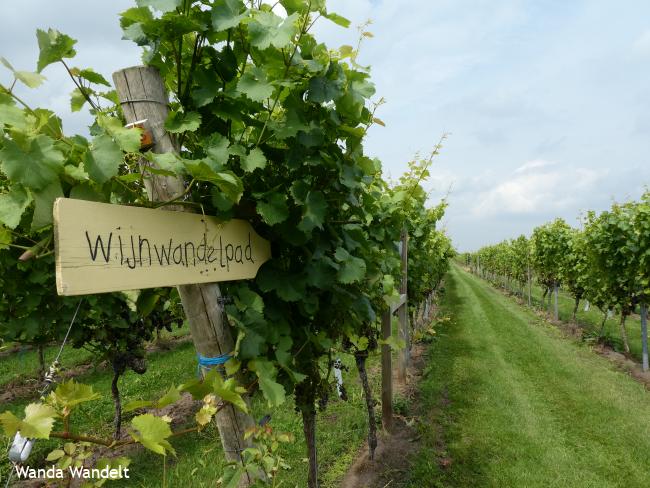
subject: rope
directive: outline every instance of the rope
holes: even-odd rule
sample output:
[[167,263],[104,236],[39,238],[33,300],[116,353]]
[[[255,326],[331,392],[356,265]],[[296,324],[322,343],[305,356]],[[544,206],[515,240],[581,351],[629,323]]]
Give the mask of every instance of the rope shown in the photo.
[[15,469],[15,465],[13,462],[8,475],[6,485],[5,483],[5,488],[8,488],[14,473]]
[[229,354],[224,354],[214,357],[206,357],[197,352],[198,365],[197,368],[197,374],[200,375],[202,368],[209,369],[213,366],[221,366],[225,364],[228,360],[233,357]]
[[79,301],[76,309],[70,324],[63,341],[61,345],[58,353],[55,359],[55,362],[58,362],[64,347],[67,341],[69,334],[74,323],[76,319],[81,304],[83,300],[83,298],[82,297]]
[[49,390],[51,386],[54,382],[55,376],[58,370],[59,364],[59,360],[61,356],[63,350],[68,339],[70,332],[75,321],[83,299],[82,297],[79,301],[69,326],[62,342],[59,350],[54,360],[51,364],[49,369],[44,377],[44,384],[43,388],[40,393],[41,397]]

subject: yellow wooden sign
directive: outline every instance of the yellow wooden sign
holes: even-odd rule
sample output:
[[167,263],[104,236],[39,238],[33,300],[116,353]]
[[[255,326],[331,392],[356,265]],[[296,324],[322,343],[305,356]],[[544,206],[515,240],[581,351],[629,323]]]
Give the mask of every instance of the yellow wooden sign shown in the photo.
[[213,217],[196,214],[118,205],[63,198],[58,198],[54,205],[54,220],[57,291],[59,295],[76,295],[197,283],[226,281],[253,278],[262,264],[270,258],[270,243],[259,236],[245,220],[220,221]]

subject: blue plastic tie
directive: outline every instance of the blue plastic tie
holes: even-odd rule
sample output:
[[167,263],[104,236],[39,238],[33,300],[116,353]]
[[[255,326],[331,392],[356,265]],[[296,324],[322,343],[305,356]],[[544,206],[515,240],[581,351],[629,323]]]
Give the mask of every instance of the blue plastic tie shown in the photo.
[[228,360],[233,357],[229,354],[224,354],[219,356],[213,357],[207,357],[197,354],[198,361],[197,372],[200,376],[201,368],[210,369],[214,366],[220,366],[225,364]]

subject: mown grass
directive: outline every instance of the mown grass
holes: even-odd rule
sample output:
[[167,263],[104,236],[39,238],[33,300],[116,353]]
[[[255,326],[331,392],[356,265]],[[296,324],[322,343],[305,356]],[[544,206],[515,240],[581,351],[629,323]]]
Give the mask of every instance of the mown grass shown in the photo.
[[[14,353],[4,354],[0,355],[0,387],[17,380],[35,379],[40,380],[38,373],[39,365],[38,350],[34,347],[24,347]],[[60,363],[67,368],[71,368],[77,365],[91,363],[95,359],[93,353],[85,349],[76,349],[68,346],[63,349],[60,359]],[[44,347],[44,358],[47,369],[60,350],[60,344],[52,344]],[[185,325],[182,327],[175,328],[170,332],[165,330],[161,331],[160,337],[164,340],[189,334],[189,327]]]
[[[587,301],[581,300],[576,317],[576,322],[585,331],[586,335],[595,339],[600,335],[602,321],[604,317],[604,313],[594,306],[590,306],[588,310],[583,310]],[[627,317],[626,327],[630,348],[630,353],[632,357],[639,361],[641,360],[642,348],[640,318],[637,314]],[[620,332],[620,314],[614,313],[611,317],[607,318],[603,332],[606,343],[619,352],[623,352],[623,344]],[[567,292],[560,289],[558,296],[558,314],[561,321],[569,322],[573,320],[572,316],[574,304],[574,298]],[[536,284],[532,285],[532,306],[552,314],[554,307],[554,297],[551,298],[551,307],[548,306],[548,295],[542,303],[543,288]],[[527,290],[525,288],[523,298],[524,302],[527,303]]]
[[[367,434],[367,419],[364,402],[353,357],[342,353],[341,358],[350,371],[343,374],[349,398],[347,402],[339,401],[334,394],[325,411],[318,415],[318,440],[320,476],[324,488],[337,486],[356,455]],[[172,443],[178,453],[176,457],[168,456],[166,468],[167,486],[213,487],[223,472],[224,459],[216,427],[211,427],[200,433],[193,433],[174,438]],[[196,356],[191,343],[183,343],[168,351],[155,352],[148,355],[148,372],[142,376],[128,371],[119,383],[124,403],[136,399],[154,399],[162,395],[171,384],[180,384],[196,375]],[[283,448],[282,455],[292,468],[280,474],[281,487],[306,487],[306,450],[303,438],[301,417],[293,410],[293,400],[290,396],[283,406],[272,409],[268,408],[262,398],[255,396],[252,407],[254,418],[259,419],[270,413],[272,417],[270,425],[277,431],[293,433],[297,441]],[[113,405],[110,394],[111,373],[105,369],[97,369],[77,377],[77,381],[92,385],[102,395],[101,399],[84,405],[73,416],[72,431],[108,438],[112,431]],[[144,449],[138,449],[132,453],[131,477],[129,481],[115,482],[111,486],[129,486],[158,487],[163,485],[163,458]],[[38,441],[30,459],[31,463],[45,465],[43,458],[57,445],[55,441]],[[379,396],[380,376],[377,369],[378,357],[373,355],[368,362],[368,367],[375,372],[370,375],[375,396]],[[31,400],[25,399],[0,406],[0,411],[9,410],[18,415]],[[0,473],[5,476],[10,468],[6,460],[0,461]],[[0,443],[6,444],[8,440],[0,436]],[[128,425],[128,415],[124,421]]]
[[443,309],[452,319],[430,351],[430,367],[426,372],[422,386],[424,409],[425,446],[416,461],[409,486],[448,487],[647,487],[650,474],[650,396],[644,388],[583,345],[566,339],[554,328],[478,279],[454,267],[447,280]]

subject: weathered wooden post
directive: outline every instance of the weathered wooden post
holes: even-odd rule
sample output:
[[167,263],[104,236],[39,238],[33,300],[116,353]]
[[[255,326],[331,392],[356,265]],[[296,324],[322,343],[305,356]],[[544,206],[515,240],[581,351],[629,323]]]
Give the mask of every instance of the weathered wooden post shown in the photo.
[[398,379],[402,382],[406,382],[406,374],[410,356],[410,340],[408,314],[408,288],[407,284],[408,272],[408,233],[403,228],[401,239],[402,280],[401,281],[400,292],[403,297],[403,302],[398,310],[399,328],[399,337],[402,339],[404,346],[399,352],[398,367]]
[[642,363],[643,371],[648,371],[649,366],[648,353],[648,333],[647,322],[648,308],[646,304],[642,303],[640,306],[641,328],[642,336]]
[[554,320],[558,321],[559,319],[559,307],[558,303],[559,299],[559,286],[557,282],[558,281],[554,282]]
[[[154,139],[153,151],[157,153],[180,152],[175,139],[163,129],[168,112],[168,95],[161,76],[154,67],[136,66],[114,72],[113,79],[127,124],[147,119],[153,133]],[[192,338],[197,353],[205,357],[223,356],[232,352],[235,345],[230,327],[224,317],[223,305],[220,300],[221,294],[219,285],[215,283],[183,285],[178,287],[184,311],[188,320]],[[242,450],[252,445],[251,441],[244,439],[244,431],[255,424],[252,417],[234,408],[231,404],[227,404],[215,417],[226,459],[233,461],[240,461]],[[182,178],[150,174],[145,177],[145,184],[149,198],[153,201],[168,201],[181,195],[185,189]],[[253,479],[248,474],[242,482],[245,487],[252,483]],[[167,210],[183,210],[181,206],[172,207],[168,205]],[[147,166],[149,161],[141,160],[141,166]]]
[[[392,428],[392,369],[391,350],[390,346],[386,344],[382,344],[381,349],[382,392],[382,423],[383,427],[386,431],[390,432]],[[391,320],[392,314],[390,310],[386,310],[382,315],[381,331],[383,340],[390,338],[392,334]]]
[[532,282],[531,275],[530,264],[528,264],[527,269],[527,278],[528,298],[528,306],[530,307],[532,303]]

